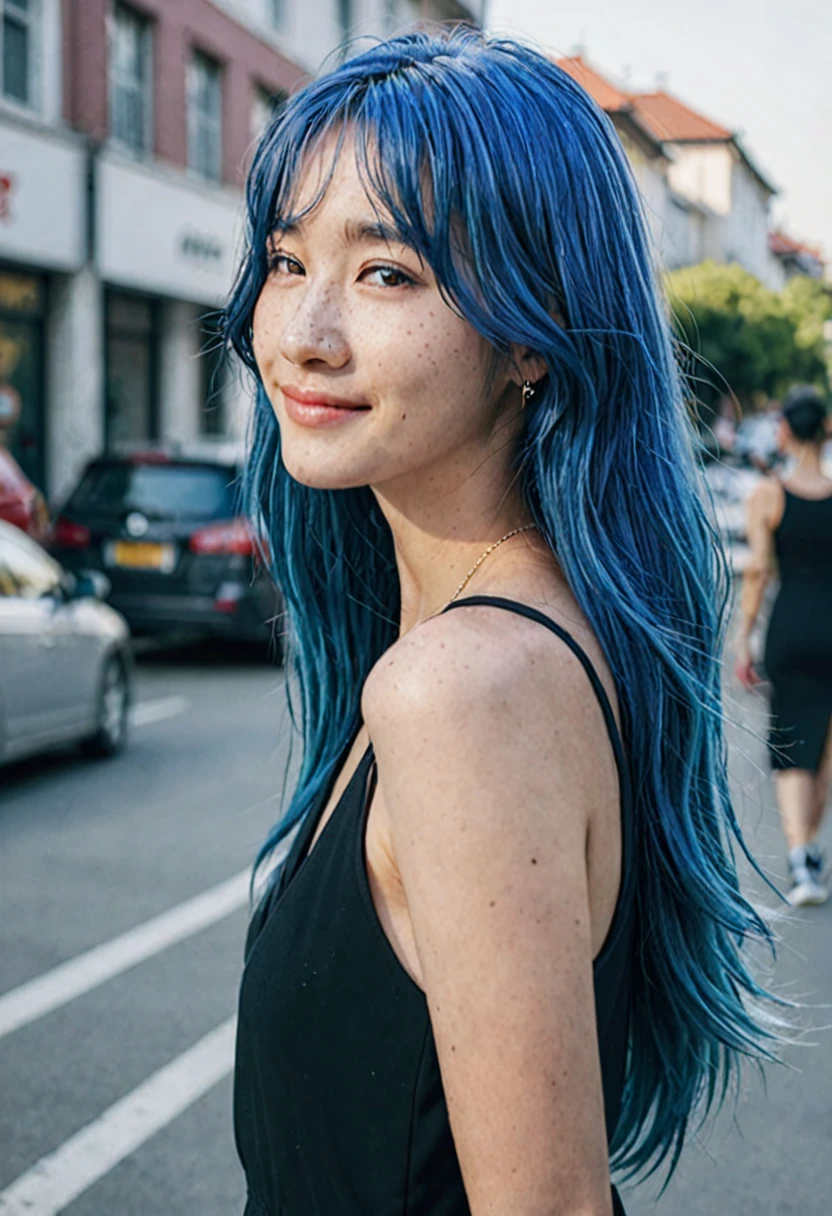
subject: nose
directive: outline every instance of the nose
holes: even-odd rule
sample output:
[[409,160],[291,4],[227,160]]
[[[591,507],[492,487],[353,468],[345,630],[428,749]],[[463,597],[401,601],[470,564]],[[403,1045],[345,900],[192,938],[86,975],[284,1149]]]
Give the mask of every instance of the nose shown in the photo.
[[337,299],[337,293],[332,286],[310,284],[305,290],[297,293],[299,300],[295,310],[288,319],[281,336],[280,343],[281,353],[287,361],[299,367],[319,362],[333,369],[343,368],[352,356],[342,312]]

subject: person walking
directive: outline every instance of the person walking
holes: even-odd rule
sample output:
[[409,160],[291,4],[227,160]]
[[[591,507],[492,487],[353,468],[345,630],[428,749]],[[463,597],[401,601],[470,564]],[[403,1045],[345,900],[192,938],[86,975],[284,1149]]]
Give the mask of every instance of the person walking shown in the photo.
[[224,326],[256,389],[244,502],[286,606],[288,693],[304,749],[292,796],[261,850],[240,995],[235,1077],[235,1135],[248,1186],[247,1216],[607,1216],[624,1211],[611,1177],[676,1163],[693,1112],[714,1105],[742,1055],[765,1056],[774,1044],[752,1008],[762,995],[741,946],[770,932],[740,891],[728,836],[739,838],[725,771],[719,658],[727,587],[715,583],[718,541],[703,503],[702,478],[639,198],[614,126],[584,91],[547,57],[513,41],[459,29],[397,37],[357,55],[297,93],[262,138],[249,175],[247,247]]
[[769,753],[779,811],[787,846],[791,885],[787,898],[793,906],[821,904],[829,897],[823,876],[824,858],[818,839],[832,777],[832,481],[822,470],[822,447],[826,437],[826,407],[817,389],[798,385],[785,400],[778,432],[779,449],[794,462],[786,479],[770,478],[760,483],[748,501],[748,533],[751,555],[743,580],[737,672],[746,687],[754,681],[750,637],[776,560],[781,582],[765,636],[764,668],[771,685]]

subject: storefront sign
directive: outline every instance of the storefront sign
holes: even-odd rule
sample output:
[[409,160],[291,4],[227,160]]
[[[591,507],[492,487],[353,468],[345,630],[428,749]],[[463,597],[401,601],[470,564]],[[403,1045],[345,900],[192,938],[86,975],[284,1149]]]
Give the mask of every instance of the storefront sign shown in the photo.
[[129,163],[105,152],[97,165],[97,259],[101,275],[109,284],[213,306],[225,299],[233,280],[242,205],[242,197],[220,187],[206,187],[175,171]]
[[182,234],[180,241],[180,247],[183,257],[190,260],[195,264],[209,267],[221,265],[224,252],[224,246],[210,234],[201,234],[197,232],[187,231]]
[[12,261],[64,271],[77,270],[85,260],[84,218],[85,210],[85,155],[79,140],[49,131],[39,131],[17,126],[5,118],[0,121],[0,261]]

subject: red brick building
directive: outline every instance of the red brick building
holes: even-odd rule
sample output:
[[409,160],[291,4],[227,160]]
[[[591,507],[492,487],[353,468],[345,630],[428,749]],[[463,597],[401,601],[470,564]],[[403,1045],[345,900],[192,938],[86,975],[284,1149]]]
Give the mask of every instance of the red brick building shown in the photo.
[[218,69],[222,106],[220,179],[229,185],[240,185],[243,162],[252,139],[252,118],[261,97],[290,93],[309,76],[304,70],[208,0],[131,0],[131,4],[112,4],[110,0],[63,0],[63,114],[70,126],[97,141],[105,141],[112,134],[111,51],[118,42],[144,41],[152,83],[150,102],[153,117],[149,150],[155,159],[182,170],[188,169],[188,73],[196,55]]

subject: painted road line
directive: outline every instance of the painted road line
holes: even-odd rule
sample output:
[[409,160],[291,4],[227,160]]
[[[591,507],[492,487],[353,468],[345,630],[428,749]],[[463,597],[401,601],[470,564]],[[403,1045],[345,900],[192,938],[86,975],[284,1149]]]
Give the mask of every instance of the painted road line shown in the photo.
[[56,1151],[44,1157],[0,1193],[0,1215],[5,1216],[56,1216],[81,1194],[222,1080],[232,1070],[236,1020],[233,1016],[153,1075],[61,1145]]
[[248,899],[250,870],[246,869],[233,877],[126,932],[58,966],[52,970],[0,996],[0,1038],[52,1011],[174,944],[210,926],[244,906]]
[[188,698],[178,695],[172,695],[141,702],[133,706],[130,712],[130,722],[132,726],[137,727],[167,719],[185,711],[190,705]]

